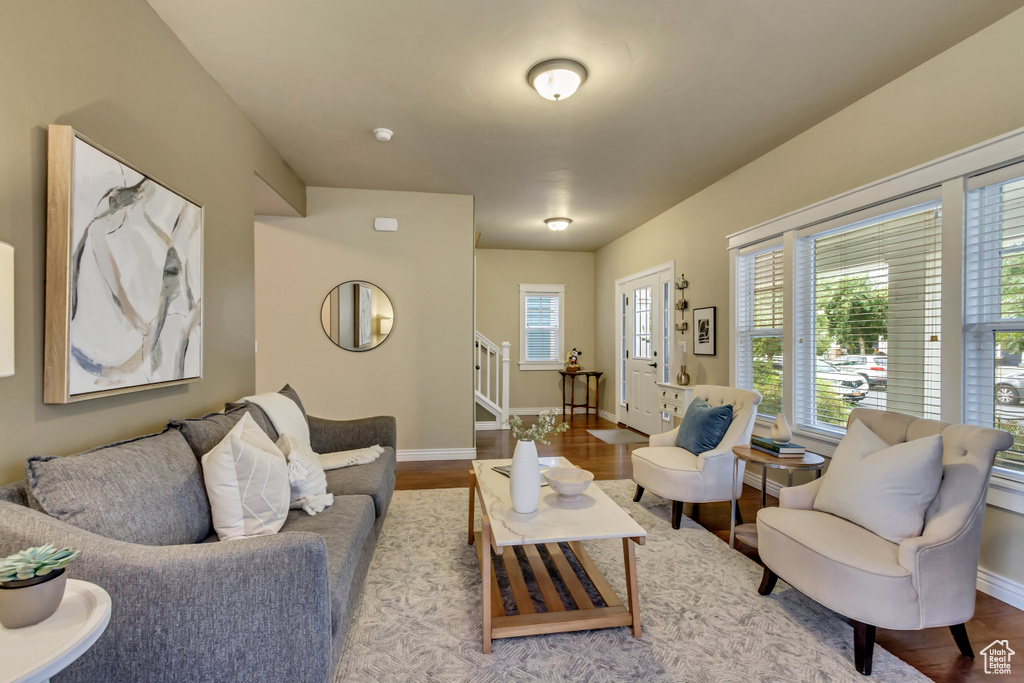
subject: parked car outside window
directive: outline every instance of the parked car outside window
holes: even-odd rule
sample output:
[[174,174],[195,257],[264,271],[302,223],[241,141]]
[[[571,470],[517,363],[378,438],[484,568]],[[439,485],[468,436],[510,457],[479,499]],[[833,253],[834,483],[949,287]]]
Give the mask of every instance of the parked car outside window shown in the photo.
[[871,388],[883,388],[887,386],[887,357],[882,355],[846,355],[836,359],[831,363],[844,372],[850,372],[861,375],[868,383]]
[[995,392],[994,397],[997,404],[1004,405],[1015,405],[1019,403],[1024,395],[1024,371],[1017,371],[997,379],[995,386]]
[[869,382],[858,374],[842,371],[833,365],[819,359],[816,363],[816,378],[829,384],[832,390],[844,400],[853,403],[859,402],[866,397],[869,389]]

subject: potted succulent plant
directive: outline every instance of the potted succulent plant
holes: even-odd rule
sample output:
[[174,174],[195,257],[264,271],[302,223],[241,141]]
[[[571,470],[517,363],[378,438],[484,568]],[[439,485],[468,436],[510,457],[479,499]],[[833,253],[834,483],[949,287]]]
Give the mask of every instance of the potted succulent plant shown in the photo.
[[548,443],[546,437],[550,434],[557,434],[567,429],[569,425],[565,422],[555,424],[556,420],[555,411],[546,411],[540,415],[537,423],[528,429],[524,428],[521,419],[517,416],[510,417],[509,422],[513,437],[517,440],[510,472],[510,495],[514,510],[519,513],[531,513],[535,511],[539,502],[541,480],[539,460],[536,443]]
[[9,629],[31,626],[46,619],[54,613],[62,600],[66,584],[65,568],[80,552],[70,548],[55,549],[51,542],[42,546],[29,548],[0,560],[0,624]]

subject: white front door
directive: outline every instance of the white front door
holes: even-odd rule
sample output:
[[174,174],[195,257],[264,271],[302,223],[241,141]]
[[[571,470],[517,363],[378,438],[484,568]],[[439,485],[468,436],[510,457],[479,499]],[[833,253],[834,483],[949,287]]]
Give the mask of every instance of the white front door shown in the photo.
[[621,300],[624,307],[623,321],[624,325],[623,352],[627,425],[645,434],[654,434],[661,432],[661,420],[659,394],[656,384],[661,372],[661,356],[658,352],[663,334],[662,327],[662,298],[659,285],[660,277],[656,274],[639,278],[626,284]]

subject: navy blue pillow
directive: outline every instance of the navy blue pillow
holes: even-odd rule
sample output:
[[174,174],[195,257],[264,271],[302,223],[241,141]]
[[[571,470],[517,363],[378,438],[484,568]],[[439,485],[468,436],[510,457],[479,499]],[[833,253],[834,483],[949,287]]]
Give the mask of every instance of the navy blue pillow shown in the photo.
[[733,419],[733,405],[726,405],[711,407],[701,398],[693,398],[682,420],[677,434],[676,445],[696,455],[715,449],[726,433]]

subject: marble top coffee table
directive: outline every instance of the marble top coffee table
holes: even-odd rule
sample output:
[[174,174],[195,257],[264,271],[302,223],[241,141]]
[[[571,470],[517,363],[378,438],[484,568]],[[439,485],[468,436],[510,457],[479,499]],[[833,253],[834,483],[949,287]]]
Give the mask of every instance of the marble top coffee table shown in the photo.
[[[625,510],[612,500],[594,482],[583,494],[580,501],[565,504],[549,487],[543,487],[537,512],[521,515],[513,510],[509,494],[509,478],[493,470],[497,466],[512,464],[507,460],[475,460],[470,474],[468,544],[476,544],[482,579],[483,653],[490,653],[492,639],[623,626],[631,626],[635,638],[641,635],[634,543],[644,545],[647,533]],[[581,541],[622,538],[628,606],[618,596],[582,547]],[[535,605],[524,578],[524,565],[533,576],[542,599],[541,610]],[[573,467],[567,459],[560,458],[540,458],[542,467]],[[514,597],[515,608],[507,613],[499,591],[505,585]],[[481,502],[482,530],[475,530],[474,512],[477,496]],[[522,546],[523,564],[514,546]],[[601,597],[597,606],[591,596],[594,592]],[[565,600],[555,584],[564,586]],[[498,558],[504,571],[495,572]],[[589,583],[594,589],[589,593],[584,583]]]

